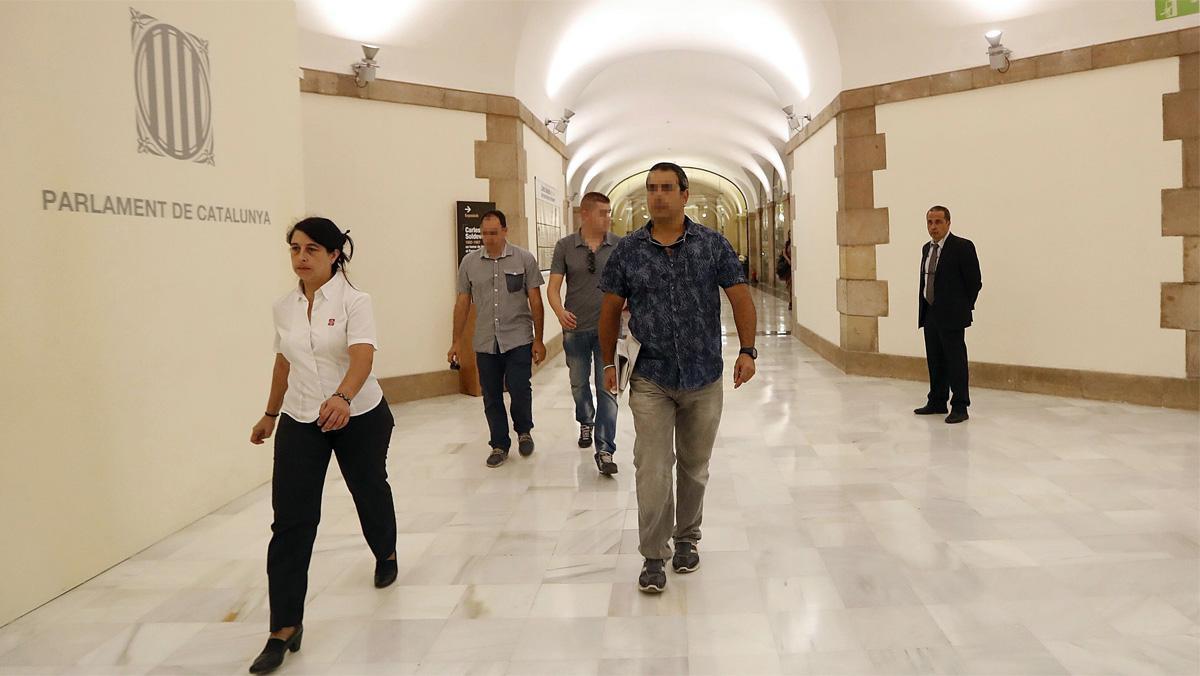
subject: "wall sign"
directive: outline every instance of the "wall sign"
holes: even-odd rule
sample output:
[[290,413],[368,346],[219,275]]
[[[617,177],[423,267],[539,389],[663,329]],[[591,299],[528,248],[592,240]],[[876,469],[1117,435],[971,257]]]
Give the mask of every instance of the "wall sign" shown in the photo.
[[456,237],[458,245],[458,256],[455,261],[455,270],[457,270],[459,262],[469,253],[476,251],[483,247],[480,223],[482,215],[488,211],[495,209],[495,202],[481,202],[459,201],[456,204]]
[[563,236],[562,199],[560,191],[555,186],[535,177],[535,192],[536,252],[540,270],[545,271],[550,269],[556,244]]

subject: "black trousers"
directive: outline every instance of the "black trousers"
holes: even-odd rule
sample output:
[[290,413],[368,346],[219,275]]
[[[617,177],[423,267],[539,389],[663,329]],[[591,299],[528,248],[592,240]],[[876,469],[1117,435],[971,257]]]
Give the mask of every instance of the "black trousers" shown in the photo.
[[532,363],[532,343],[502,353],[492,354],[477,352],[476,357],[485,411],[490,433],[490,447],[508,450],[511,446],[508,413],[505,407],[503,395],[506,383],[510,395],[513,428],[519,435],[533,430],[531,377]]
[[[952,329],[942,328],[931,322],[927,315],[924,330],[924,336],[930,384],[928,403],[934,406],[944,407],[949,399],[951,408],[965,408],[970,406],[967,350],[965,343],[965,328]],[[949,398],[952,390],[953,398]]]
[[300,423],[285,414],[281,415],[275,439],[272,487],[273,524],[267,559],[270,607],[270,628],[272,632],[302,623],[307,587],[307,575],[321,513],[322,492],[331,453],[335,454],[344,479],[354,501],[364,535],[376,560],[386,559],[395,551],[397,534],[394,504],[386,472],[386,458],[394,423],[392,414],[385,399],[371,411],[351,418],[346,427],[332,432],[322,432],[316,422]]

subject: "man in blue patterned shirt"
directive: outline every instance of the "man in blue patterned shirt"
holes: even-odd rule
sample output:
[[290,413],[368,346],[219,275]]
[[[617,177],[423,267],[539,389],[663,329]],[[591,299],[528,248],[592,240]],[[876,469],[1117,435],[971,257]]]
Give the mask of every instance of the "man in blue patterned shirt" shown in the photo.
[[[617,380],[614,364],[621,310],[628,300],[631,316],[629,330],[641,344],[629,389],[635,429],[634,464],[639,513],[640,551],[645,560],[638,582],[641,591],[655,593],[665,590],[664,560],[672,553],[668,540],[674,540],[672,567],[678,573],[690,573],[700,565],[697,551],[709,463],[722,411],[722,338],[720,289],[724,289],[733,309],[741,350],[734,368],[734,389],[754,377],[757,353],[754,347],[756,314],[740,261],[729,242],[722,235],[690,220],[683,214],[688,198],[688,178],[680,166],[664,162],[652,166],[646,181],[650,223],[622,239],[609,258],[599,286],[605,292],[598,329],[607,389],[615,392]],[[677,465],[678,500],[673,496],[672,466]]]

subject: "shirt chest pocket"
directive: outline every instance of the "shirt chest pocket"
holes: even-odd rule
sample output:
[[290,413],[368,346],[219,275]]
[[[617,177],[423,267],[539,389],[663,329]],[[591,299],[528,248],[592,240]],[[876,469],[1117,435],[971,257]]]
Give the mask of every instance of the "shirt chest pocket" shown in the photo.
[[517,293],[525,290],[525,272],[523,271],[505,271],[504,276],[507,291],[511,293]]

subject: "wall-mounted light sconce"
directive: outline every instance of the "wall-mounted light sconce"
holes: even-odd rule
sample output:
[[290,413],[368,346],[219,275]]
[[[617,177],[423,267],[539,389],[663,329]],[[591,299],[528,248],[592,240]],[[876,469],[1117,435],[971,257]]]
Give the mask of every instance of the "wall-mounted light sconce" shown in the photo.
[[376,72],[378,68],[378,63],[374,60],[380,48],[376,46],[361,44],[364,58],[350,66],[355,75],[355,81],[358,87],[364,87],[375,80]]
[[565,135],[569,122],[576,113],[567,107],[563,113],[563,117],[558,120],[549,119],[545,120],[546,126],[555,134]]
[[989,58],[989,64],[992,69],[1002,73],[1008,72],[1010,65],[1010,57],[1012,52],[1001,44],[1001,39],[1003,32],[1000,30],[992,30],[984,34],[989,46],[987,51]]
[[787,105],[782,110],[787,117],[790,134],[796,134],[813,119],[807,114],[797,116],[794,112],[793,105]]

